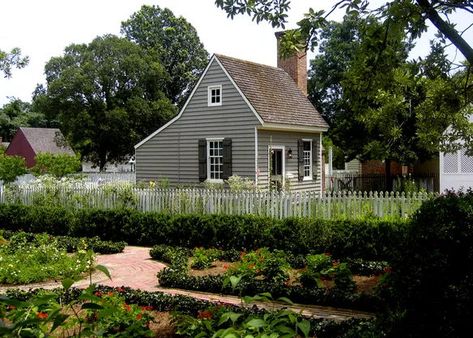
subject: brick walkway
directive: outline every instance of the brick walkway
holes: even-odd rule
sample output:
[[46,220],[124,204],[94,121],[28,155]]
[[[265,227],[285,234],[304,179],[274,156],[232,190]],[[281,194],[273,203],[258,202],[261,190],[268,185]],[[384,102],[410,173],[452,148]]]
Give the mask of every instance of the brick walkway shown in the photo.
[[[238,305],[242,303],[238,297],[177,289],[162,288],[157,285],[158,281],[156,276],[157,272],[164,268],[165,264],[152,260],[149,255],[149,248],[127,246],[123,253],[110,255],[97,255],[97,263],[106,266],[110,272],[112,280],[108,279],[103,273],[99,272],[94,273],[92,277],[92,282],[113,287],[125,286],[135,289],[139,289],[152,292],[157,291],[174,295],[183,295],[213,302],[218,302]],[[364,312],[338,308],[295,304],[293,307],[286,304],[256,302],[256,306],[263,308],[272,309],[283,306],[290,308],[294,311],[310,317],[330,319],[337,321],[341,321],[353,318],[371,318],[374,314]],[[19,288],[27,290],[34,288],[47,288],[47,289],[59,287],[60,283],[55,282],[24,285],[20,287],[16,286],[0,287],[0,293],[9,288]],[[89,280],[88,278],[74,284],[75,287],[85,287],[89,285]]]

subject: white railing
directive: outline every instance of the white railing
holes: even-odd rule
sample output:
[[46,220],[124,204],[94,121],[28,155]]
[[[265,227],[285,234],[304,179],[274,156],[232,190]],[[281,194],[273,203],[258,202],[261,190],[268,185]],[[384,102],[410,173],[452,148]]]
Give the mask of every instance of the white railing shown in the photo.
[[429,193],[385,193],[381,192],[363,193],[344,192],[320,194],[313,192],[291,193],[261,192],[233,192],[225,190],[186,189],[163,189],[137,188],[131,185],[113,187],[82,185],[48,187],[24,185],[11,190],[7,189],[0,189],[0,203],[9,203],[61,205],[72,208],[90,207],[95,208],[121,208],[126,207],[144,211],[151,211],[169,213],[227,214],[232,215],[250,214],[266,216],[276,218],[297,217],[320,218],[358,218],[370,216],[404,218],[413,214],[424,201],[435,196]]

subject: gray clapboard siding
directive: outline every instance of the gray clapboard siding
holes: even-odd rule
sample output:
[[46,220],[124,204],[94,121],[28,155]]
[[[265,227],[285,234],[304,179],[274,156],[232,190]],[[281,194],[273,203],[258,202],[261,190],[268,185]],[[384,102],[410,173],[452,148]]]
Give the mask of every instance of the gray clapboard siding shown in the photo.
[[[319,160],[319,165],[317,179],[316,181],[311,180],[299,182],[298,177],[297,143],[298,139],[319,139],[320,134],[293,132],[270,131],[264,130],[258,130],[258,167],[259,171],[258,180],[258,187],[261,189],[267,189],[268,185],[268,154],[268,147],[271,143],[274,146],[285,146],[285,163],[286,177],[291,176],[291,178],[289,178],[291,191],[314,191],[321,192],[321,165]],[[290,147],[293,155],[292,159],[287,159],[287,152]]]
[[[233,174],[254,179],[255,175],[255,140],[254,127],[260,123],[216,61],[214,60],[199,85],[180,118],[136,149],[136,181],[151,180],[156,180],[160,178],[168,178],[171,184],[195,184],[199,182],[198,171],[198,138],[232,138]],[[222,84],[222,106],[208,107],[207,102],[207,86]]]

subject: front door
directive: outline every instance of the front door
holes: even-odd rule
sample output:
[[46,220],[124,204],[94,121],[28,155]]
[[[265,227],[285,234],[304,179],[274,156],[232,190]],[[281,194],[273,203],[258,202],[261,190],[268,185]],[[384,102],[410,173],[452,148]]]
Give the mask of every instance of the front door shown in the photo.
[[270,175],[271,173],[270,179],[271,189],[274,189],[278,191],[282,190],[284,183],[284,149],[281,147],[272,147],[270,154]]

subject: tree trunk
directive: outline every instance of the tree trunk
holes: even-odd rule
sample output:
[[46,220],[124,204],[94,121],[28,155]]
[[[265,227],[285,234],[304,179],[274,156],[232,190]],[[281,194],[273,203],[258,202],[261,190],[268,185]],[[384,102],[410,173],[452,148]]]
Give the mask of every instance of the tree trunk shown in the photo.
[[416,1],[428,18],[440,32],[446,36],[458,49],[461,52],[471,65],[473,65],[473,49],[467,42],[458,32],[457,30],[443,19],[433,7],[431,3],[427,0],[416,0]]
[[99,154],[99,171],[102,172],[105,166],[107,161],[106,154]]
[[393,185],[391,169],[391,162],[393,162],[389,159],[385,159],[385,185],[386,191],[390,191],[389,192],[393,191]]

